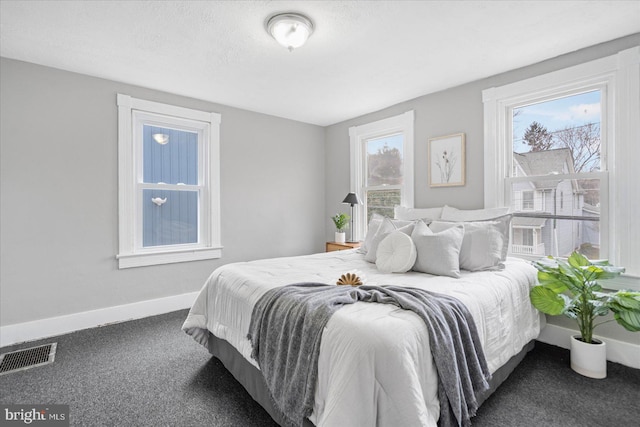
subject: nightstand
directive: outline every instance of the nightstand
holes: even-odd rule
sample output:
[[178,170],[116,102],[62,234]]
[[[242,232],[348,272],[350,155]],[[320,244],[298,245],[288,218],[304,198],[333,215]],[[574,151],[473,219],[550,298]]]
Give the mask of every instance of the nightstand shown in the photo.
[[326,252],[345,250],[356,248],[358,248],[361,246],[361,242],[347,242],[343,243],[333,242],[326,242]]

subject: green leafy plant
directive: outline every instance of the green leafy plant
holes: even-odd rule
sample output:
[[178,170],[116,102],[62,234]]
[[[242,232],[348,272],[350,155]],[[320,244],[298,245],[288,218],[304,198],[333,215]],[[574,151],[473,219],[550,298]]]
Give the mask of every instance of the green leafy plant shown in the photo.
[[530,292],[531,303],[541,312],[551,315],[564,315],[577,321],[582,341],[588,343],[593,343],[593,331],[595,327],[613,320],[594,324],[597,317],[607,315],[611,310],[616,321],[627,330],[635,332],[640,331],[640,292],[630,291],[604,292],[598,281],[615,277],[624,272],[625,268],[612,266],[606,261],[591,261],[578,252],[573,252],[567,261],[549,256],[532,263],[538,270],[538,280],[540,285],[533,287]]
[[349,215],[344,213],[340,213],[332,217],[332,219],[335,225],[338,232],[344,232],[344,230],[348,227],[348,223],[350,219]]

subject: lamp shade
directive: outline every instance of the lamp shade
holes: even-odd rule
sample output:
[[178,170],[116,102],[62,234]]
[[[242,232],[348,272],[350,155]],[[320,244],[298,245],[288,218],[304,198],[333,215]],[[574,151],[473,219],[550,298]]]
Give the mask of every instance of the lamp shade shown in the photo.
[[348,193],[342,203],[349,204],[352,206],[354,205],[358,205],[363,204],[356,193]]
[[313,32],[314,29],[311,20],[305,16],[297,13],[283,13],[274,16],[269,19],[266,24],[267,30],[277,42],[291,51],[305,44],[307,40]]

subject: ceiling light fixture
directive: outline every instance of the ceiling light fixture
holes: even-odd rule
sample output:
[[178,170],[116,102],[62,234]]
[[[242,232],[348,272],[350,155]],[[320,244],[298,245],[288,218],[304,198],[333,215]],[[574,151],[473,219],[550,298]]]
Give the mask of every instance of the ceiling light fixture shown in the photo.
[[307,40],[312,34],[314,29],[313,24],[310,19],[303,15],[298,13],[280,13],[269,18],[266,24],[266,29],[278,43],[285,47],[290,51],[305,44]]

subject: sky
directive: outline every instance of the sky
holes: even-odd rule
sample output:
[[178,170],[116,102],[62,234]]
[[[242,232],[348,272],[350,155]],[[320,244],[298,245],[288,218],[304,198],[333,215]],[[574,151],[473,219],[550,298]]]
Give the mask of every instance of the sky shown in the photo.
[[373,139],[367,141],[367,154],[375,154],[387,144],[390,148],[397,148],[400,152],[402,157],[403,145],[403,135],[401,134],[394,135]]
[[514,113],[520,111],[519,115],[513,118],[514,152],[529,152],[529,147],[521,142],[525,131],[534,120],[546,127],[549,132],[551,132],[562,129],[568,126],[579,126],[588,123],[600,123],[600,111],[601,113],[600,102],[601,94],[599,90],[589,92],[526,106],[514,109]]

